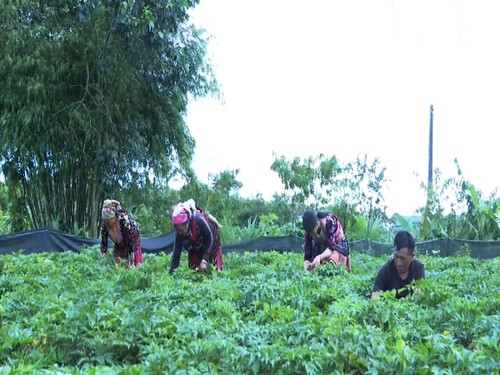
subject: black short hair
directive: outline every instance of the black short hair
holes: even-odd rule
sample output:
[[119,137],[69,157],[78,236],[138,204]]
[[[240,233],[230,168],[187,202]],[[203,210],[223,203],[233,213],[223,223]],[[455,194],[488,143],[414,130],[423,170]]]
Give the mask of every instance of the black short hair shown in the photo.
[[396,251],[397,251],[405,247],[407,247],[409,251],[412,255],[414,254],[415,246],[415,240],[413,236],[410,232],[405,230],[400,230],[396,235],[394,239],[394,246]]
[[303,229],[308,232],[312,231],[315,226],[318,219],[316,212],[312,211],[305,211],[303,215],[302,221],[303,225]]

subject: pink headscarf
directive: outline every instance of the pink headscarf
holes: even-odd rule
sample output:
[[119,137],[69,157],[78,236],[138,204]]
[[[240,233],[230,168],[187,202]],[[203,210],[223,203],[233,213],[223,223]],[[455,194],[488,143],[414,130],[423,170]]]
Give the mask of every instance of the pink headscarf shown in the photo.
[[188,212],[182,203],[178,203],[175,207],[172,214],[172,221],[174,225],[182,224],[188,220]]

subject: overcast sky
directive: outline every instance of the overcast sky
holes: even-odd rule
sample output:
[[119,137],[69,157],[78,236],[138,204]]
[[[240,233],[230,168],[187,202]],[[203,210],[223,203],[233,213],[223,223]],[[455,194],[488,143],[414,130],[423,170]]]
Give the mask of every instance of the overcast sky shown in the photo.
[[427,180],[429,125],[429,107],[434,105],[434,167],[440,169],[445,177],[456,176],[454,157],[458,159],[465,177],[487,196],[500,185],[500,1],[496,0],[310,0],[306,2],[290,0],[202,0],[193,12],[192,21],[212,35],[209,50],[225,100],[205,99],[190,104],[186,120],[197,145],[194,157],[194,167],[200,180],[207,182],[208,174],[230,169],[240,169],[239,180],[244,184],[240,195],[253,196],[259,192],[267,199],[282,188],[279,177],[269,169],[273,161],[273,151],[288,158],[335,154],[343,164],[367,153],[371,159],[378,157],[387,169],[388,189],[383,193],[391,213],[410,215],[425,202],[420,182]]

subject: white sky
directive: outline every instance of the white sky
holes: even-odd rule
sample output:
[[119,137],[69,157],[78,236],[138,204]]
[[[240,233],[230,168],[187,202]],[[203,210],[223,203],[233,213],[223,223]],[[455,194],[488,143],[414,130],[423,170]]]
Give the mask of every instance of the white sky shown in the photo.
[[457,158],[466,178],[487,196],[500,186],[500,0],[308,0],[202,0],[193,13],[192,22],[210,32],[212,39],[209,50],[225,100],[204,99],[191,104],[185,119],[197,143],[193,165],[199,178],[207,183],[209,174],[229,169],[240,169],[239,179],[243,184],[241,196],[253,196],[259,192],[267,199],[282,188],[279,178],[271,169],[273,151],[288,158],[335,154],[343,164],[367,153],[371,159],[379,157],[382,165],[387,167],[388,189],[383,192],[389,211],[409,215],[425,203],[420,183],[427,180],[430,105],[434,105],[434,167],[442,170],[444,177],[457,176],[453,160]]

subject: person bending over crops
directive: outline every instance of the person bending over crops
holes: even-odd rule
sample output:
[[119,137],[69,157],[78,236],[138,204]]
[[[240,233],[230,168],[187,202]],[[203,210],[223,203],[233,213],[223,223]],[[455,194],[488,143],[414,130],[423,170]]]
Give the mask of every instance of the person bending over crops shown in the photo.
[[371,298],[374,299],[380,298],[377,292],[382,291],[396,290],[396,298],[401,298],[413,293],[410,284],[414,281],[425,278],[425,268],[423,264],[414,257],[415,243],[414,236],[409,232],[404,230],[398,232],[394,239],[394,249],[393,258],[383,265],[378,272],[372,290]]
[[197,207],[195,202],[192,198],[184,202],[180,202],[171,206],[170,209],[170,216],[171,218],[174,211],[178,204],[182,204],[190,213],[192,215],[193,215],[195,211],[205,214],[206,218],[214,224],[215,224],[217,228],[221,228],[222,226],[214,216],[210,214],[208,210],[204,210],[203,208]]
[[348,272],[350,272],[351,266],[350,261],[348,240],[344,233],[341,222],[338,217],[328,212],[322,212],[306,211],[303,215],[303,229],[305,230],[304,239],[304,270],[311,270],[320,265],[326,263],[345,266]]
[[128,261],[129,265],[137,265],[142,263],[142,255],[141,240],[139,230],[133,219],[129,217],[128,213],[123,209],[118,201],[108,199],[103,202],[102,215],[103,222],[101,232],[101,244],[100,248],[103,255],[107,254],[108,240],[108,236],[114,243],[113,257],[117,263],[120,259],[124,259]]
[[210,219],[202,208],[196,207],[192,199],[185,203],[179,203],[172,207],[170,211],[173,225],[176,232],[173,251],[171,256],[169,272],[171,275],[179,265],[181,250],[186,249],[188,253],[188,267],[194,269],[198,272],[205,272],[209,264],[214,265],[218,270],[222,270],[222,248],[220,239],[218,222]]

